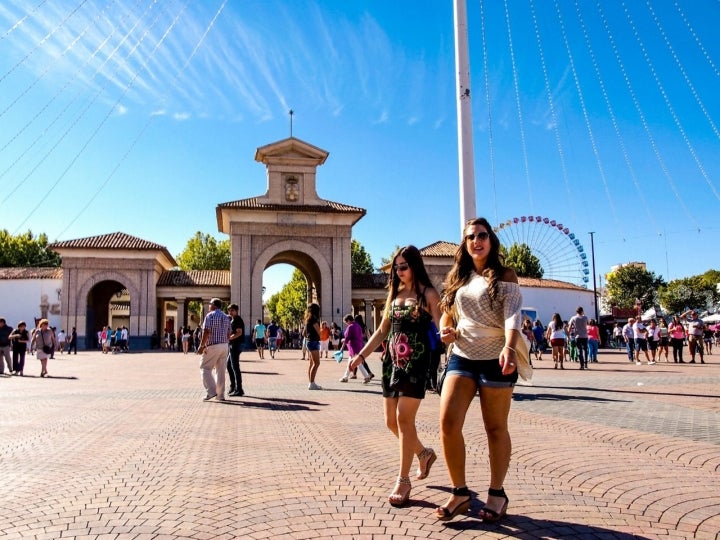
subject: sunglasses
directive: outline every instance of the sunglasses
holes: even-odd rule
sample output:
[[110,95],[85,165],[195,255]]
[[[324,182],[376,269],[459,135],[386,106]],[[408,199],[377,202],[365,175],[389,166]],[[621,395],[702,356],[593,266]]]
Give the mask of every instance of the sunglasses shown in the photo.
[[404,271],[408,270],[409,266],[407,263],[400,263],[402,264],[394,265],[393,267],[395,271]]
[[482,241],[487,240],[489,237],[489,233],[484,231],[474,234],[468,234],[465,236],[465,240],[474,241],[476,238]]

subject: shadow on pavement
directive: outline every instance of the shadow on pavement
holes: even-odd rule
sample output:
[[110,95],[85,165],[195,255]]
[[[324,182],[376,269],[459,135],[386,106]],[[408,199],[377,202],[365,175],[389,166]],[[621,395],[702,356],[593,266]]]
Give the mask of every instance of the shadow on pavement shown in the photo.
[[[681,397],[693,397],[717,399],[720,395],[718,394],[694,394],[670,392],[658,392],[637,390],[623,389],[622,390],[597,387],[576,387],[544,386],[535,386],[526,388],[546,388],[556,390],[568,390],[592,392],[600,392],[624,394],[655,395]],[[515,398],[516,394],[512,397]]]
[[576,401],[599,402],[629,402],[629,400],[611,399],[589,396],[554,394],[549,394],[543,393],[533,394],[513,393],[513,401],[535,401],[539,400],[552,401]]
[[[239,399],[243,400],[226,400],[220,403],[223,405],[240,406],[261,409],[291,411],[310,411],[319,410],[318,407],[326,406],[327,404],[315,401],[286,399],[276,398],[265,398],[249,396],[246,395]],[[258,401],[248,401],[248,399],[253,399]]]

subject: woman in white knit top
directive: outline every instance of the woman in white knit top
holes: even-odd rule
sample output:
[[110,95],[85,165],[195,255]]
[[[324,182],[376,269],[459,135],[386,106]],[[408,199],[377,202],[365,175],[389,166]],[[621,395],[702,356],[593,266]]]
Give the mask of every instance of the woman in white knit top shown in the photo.
[[435,511],[437,519],[446,521],[465,513],[470,508],[471,496],[466,484],[465,469],[466,451],[462,429],[467,411],[475,396],[479,392],[483,420],[488,439],[490,463],[490,487],[486,503],[479,516],[486,522],[496,521],[505,515],[509,503],[502,486],[510,463],[511,443],[508,427],[508,419],[513,389],[519,374],[528,379],[531,369],[527,363],[527,350],[520,333],[522,297],[515,272],[502,264],[499,241],[486,219],[478,218],[466,223],[462,241],[455,255],[455,263],[447,277],[441,305],[441,339],[447,344],[453,344],[441,396],[440,424],[444,455],[453,489],[450,499]]

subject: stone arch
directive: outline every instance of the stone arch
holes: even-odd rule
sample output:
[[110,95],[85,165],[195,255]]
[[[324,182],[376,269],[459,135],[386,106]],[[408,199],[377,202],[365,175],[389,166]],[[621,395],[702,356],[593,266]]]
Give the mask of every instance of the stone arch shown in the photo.
[[[313,282],[319,282],[320,286],[318,293],[322,318],[328,318],[333,314],[335,309],[333,298],[333,273],[332,268],[322,252],[311,244],[300,240],[283,240],[266,247],[256,260],[252,268],[251,276],[252,290],[256,292],[251,300],[252,312],[252,322],[259,317],[254,314],[260,314],[262,310],[262,286],[263,274],[266,268],[273,264],[287,263],[299,268],[302,272],[308,274]],[[310,265],[308,261],[313,261]]]
[[[140,293],[137,285],[131,277],[121,272],[115,271],[105,271],[99,273],[93,274],[90,278],[83,282],[76,294],[76,305],[83,307],[85,313],[84,318],[85,325],[83,329],[85,334],[85,344],[86,348],[93,348],[95,343],[95,334],[98,324],[96,315],[92,309],[88,304],[88,299],[92,291],[99,285],[106,282],[114,282],[119,284],[128,290],[130,297],[130,321],[128,329],[131,335],[137,335],[139,331],[137,308],[140,298]],[[104,325],[104,317],[100,319]],[[136,309],[132,309],[134,302]]]

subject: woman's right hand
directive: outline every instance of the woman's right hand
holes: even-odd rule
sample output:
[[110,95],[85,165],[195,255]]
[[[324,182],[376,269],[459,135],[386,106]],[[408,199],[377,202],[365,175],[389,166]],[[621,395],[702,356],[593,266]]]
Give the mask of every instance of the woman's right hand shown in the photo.
[[457,333],[455,327],[448,326],[441,328],[440,333],[440,338],[443,343],[448,344],[455,342],[457,337]]

